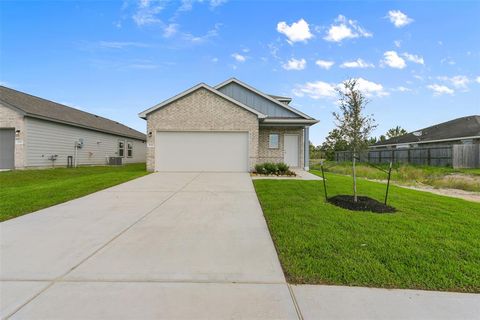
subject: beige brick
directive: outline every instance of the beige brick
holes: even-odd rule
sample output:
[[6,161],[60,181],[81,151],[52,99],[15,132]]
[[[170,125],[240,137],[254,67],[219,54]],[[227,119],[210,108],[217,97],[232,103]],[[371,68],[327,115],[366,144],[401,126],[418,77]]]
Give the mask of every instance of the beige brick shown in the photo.
[[147,115],[147,133],[153,133],[147,135],[147,170],[153,171],[155,164],[155,139],[157,131],[249,131],[249,163],[251,169],[256,164],[258,156],[258,136],[259,128],[257,115],[248,111],[229,101],[203,88],[199,89]]
[[[303,151],[304,147],[304,143],[303,128],[274,127],[260,127],[259,132],[259,150],[258,163],[271,162],[277,163],[284,162],[284,134],[299,134],[299,167],[303,167],[304,159],[304,155]],[[279,149],[269,149],[269,136],[271,133],[275,133],[279,134]]]

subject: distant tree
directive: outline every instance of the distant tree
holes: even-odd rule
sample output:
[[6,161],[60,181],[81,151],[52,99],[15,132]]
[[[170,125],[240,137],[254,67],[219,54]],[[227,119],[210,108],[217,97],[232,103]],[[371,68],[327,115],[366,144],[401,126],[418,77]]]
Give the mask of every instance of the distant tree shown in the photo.
[[322,151],[320,146],[316,146],[310,141],[309,145],[310,159],[321,159],[322,157]]
[[401,136],[407,134],[407,131],[399,126],[396,126],[396,127],[389,129],[386,133],[386,137],[387,135],[388,139]]
[[368,139],[368,145],[372,145],[378,142],[377,138],[376,137],[372,137]]
[[387,140],[386,136],[384,135],[380,135],[380,137],[378,139],[379,142],[383,142]]
[[334,129],[330,131],[324,142],[320,148],[325,154],[326,160],[334,160],[335,155],[335,151],[348,151],[348,143],[345,139],[342,133],[339,129]]
[[336,126],[348,143],[349,148],[352,152],[353,158],[352,172],[353,170],[353,184],[354,202],[357,202],[356,160],[357,156],[361,152],[368,147],[368,143],[371,133],[376,126],[372,115],[364,115],[364,110],[368,102],[364,94],[359,90],[355,79],[351,79],[343,82],[343,87],[337,90],[339,97],[339,105],[340,113],[333,112],[333,115],[336,120]]

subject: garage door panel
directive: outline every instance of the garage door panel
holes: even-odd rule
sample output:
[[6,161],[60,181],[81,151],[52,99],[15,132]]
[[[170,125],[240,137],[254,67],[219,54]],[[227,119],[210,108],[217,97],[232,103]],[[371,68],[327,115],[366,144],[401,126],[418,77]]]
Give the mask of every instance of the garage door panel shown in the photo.
[[243,172],[248,171],[248,132],[157,132],[156,141],[156,171],[232,171]]

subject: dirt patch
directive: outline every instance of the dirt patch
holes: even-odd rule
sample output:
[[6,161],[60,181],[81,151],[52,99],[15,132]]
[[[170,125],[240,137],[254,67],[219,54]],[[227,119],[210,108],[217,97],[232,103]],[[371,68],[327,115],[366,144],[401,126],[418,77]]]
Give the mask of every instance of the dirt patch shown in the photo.
[[357,202],[354,202],[354,197],[350,195],[336,195],[338,196],[330,197],[327,201],[331,203],[342,208],[357,211],[370,211],[378,213],[390,213],[397,212],[395,208],[387,205],[369,197],[361,196],[358,197]]

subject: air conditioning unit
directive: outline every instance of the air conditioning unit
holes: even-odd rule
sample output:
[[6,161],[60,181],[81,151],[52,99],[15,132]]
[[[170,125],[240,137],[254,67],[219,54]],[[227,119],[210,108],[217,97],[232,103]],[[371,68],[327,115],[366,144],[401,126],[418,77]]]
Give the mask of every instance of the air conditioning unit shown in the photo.
[[111,165],[122,165],[123,158],[121,157],[109,157],[108,160],[108,164]]

